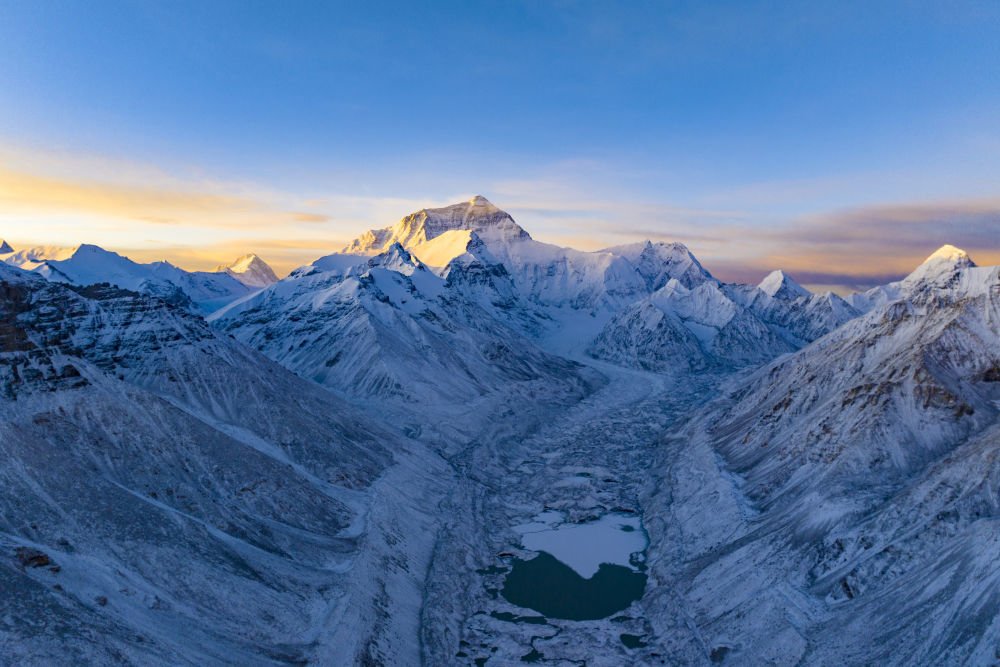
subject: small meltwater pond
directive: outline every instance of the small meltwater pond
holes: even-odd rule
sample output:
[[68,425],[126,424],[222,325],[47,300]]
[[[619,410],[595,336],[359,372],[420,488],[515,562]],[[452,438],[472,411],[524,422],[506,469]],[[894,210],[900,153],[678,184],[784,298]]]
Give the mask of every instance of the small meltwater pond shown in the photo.
[[538,552],[537,556],[527,559],[515,558],[501,591],[502,596],[512,604],[534,610],[548,617],[572,620],[594,620],[604,618],[624,609],[642,596],[647,578],[640,558],[649,543],[638,516],[623,514],[609,514],[588,523],[562,523],[564,516],[561,512],[549,511],[536,516],[531,522],[514,527],[525,549]]

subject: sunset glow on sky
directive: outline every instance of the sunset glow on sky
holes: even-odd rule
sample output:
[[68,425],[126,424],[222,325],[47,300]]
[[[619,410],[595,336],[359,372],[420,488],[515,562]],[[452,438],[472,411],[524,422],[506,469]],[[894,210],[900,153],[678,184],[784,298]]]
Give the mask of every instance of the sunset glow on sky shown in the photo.
[[591,250],[645,238],[682,241],[722,279],[757,281],[770,269],[782,267],[804,284],[858,287],[903,274],[944,242],[965,248],[980,265],[1000,262],[1000,2],[669,2],[349,3],[183,2],[15,2],[0,2],[0,236],[16,247],[94,243],[143,261],[166,258],[187,269],[206,269],[254,250],[282,273],[337,249],[367,228],[388,226],[411,211],[485,195],[539,240]]

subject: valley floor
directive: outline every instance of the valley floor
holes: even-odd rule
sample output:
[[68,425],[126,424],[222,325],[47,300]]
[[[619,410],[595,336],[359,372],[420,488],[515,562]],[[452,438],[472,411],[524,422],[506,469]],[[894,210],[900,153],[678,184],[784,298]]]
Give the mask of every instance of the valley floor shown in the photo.
[[[689,385],[678,391],[665,376],[587,361],[610,380],[605,386],[570,409],[554,415],[541,427],[525,437],[492,438],[473,442],[450,460],[457,473],[456,487],[441,509],[448,518],[438,540],[424,598],[421,633],[423,656],[427,664],[509,664],[523,659],[551,664],[626,664],[705,660],[706,652],[684,620],[685,612],[678,598],[651,579],[645,593],[655,588],[659,607],[656,628],[644,615],[641,601],[609,619],[590,621],[539,620],[536,613],[510,605],[499,593],[513,554],[524,553],[514,527],[549,509],[563,512],[567,522],[584,522],[612,512],[643,514],[643,487],[653,481],[650,472],[657,445],[686,410],[701,401],[711,390],[714,378],[704,377],[696,391]],[[627,647],[620,636],[635,636],[643,646]]]

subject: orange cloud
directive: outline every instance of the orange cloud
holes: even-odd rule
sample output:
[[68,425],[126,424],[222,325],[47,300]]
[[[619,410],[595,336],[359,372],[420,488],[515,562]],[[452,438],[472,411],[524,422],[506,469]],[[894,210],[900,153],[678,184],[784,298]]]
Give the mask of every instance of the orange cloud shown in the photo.
[[119,247],[108,248],[139,262],[168,261],[187,270],[211,270],[221,264],[226,264],[249,252],[256,252],[281,278],[297,267],[308,264],[320,257],[335,252],[346,245],[347,241],[324,239],[307,239],[284,241],[268,238],[244,238],[202,246],[161,245],[157,247],[141,247],[137,248]]
[[293,220],[301,222],[326,222],[330,220],[330,216],[320,214],[296,212],[287,212],[291,215]]
[[835,211],[807,218],[769,230],[766,235],[759,235],[770,247],[755,260],[757,266],[779,267],[798,272],[805,281],[842,282],[859,287],[883,282],[907,274],[940,246],[949,243],[962,247],[981,265],[993,265],[1000,262],[1000,199],[975,199],[878,205]]
[[[723,280],[755,283],[776,267],[786,270],[800,282],[844,292],[887,282],[904,276],[941,245],[950,243],[966,249],[977,263],[989,266],[1000,262],[1000,199],[985,198],[886,204],[837,210],[790,220],[769,220],[736,211],[704,210],[624,204],[617,208],[603,201],[561,210],[555,205],[546,208],[548,222],[556,221],[556,231],[541,239],[587,249],[643,239],[684,242],[713,274]],[[538,215],[538,210],[527,209],[526,216]]]
[[[333,251],[367,228],[388,226],[409,212],[469,198],[470,192],[434,201],[311,192],[309,200],[301,193],[277,192],[258,185],[178,180],[148,165],[125,163],[94,156],[18,152],[0,143],[0,236],[9,236],[16,248],[45,243],[72,245],[91,241],[143,261],[167,259],[189,269],[210,269],[249,251],[257,252],[281,274]],[[747,204],[813,196],[837,184],[808,182],[801,192],[785,193],[775,186],[732,192],[713,204],[734,204],[734,208],[675,206],[642,202],[631,196],[597,198],[600,189],[582,189],[550,178],[497,183],[482,192],[511,213],[536,239],[591,250],[648,238],[685,242],[712,273],[723,279],[756,282],[773,268],[784,268],[805,285],[837,285],[841,290],[867,286],[903,276],[941,244],[952,243],[966,249],[980,265],[1000,262],[1000,198],[901,203],[837,210],[793,219],[745,209]],[[321,205],[337,219],[314,209]]]
[[0,165],[0,207],[6,214],[79,214],[141,221],[169,225],[246,227],[301,222],[326,222],[330,217],[320,214],[278,210],[267,203],[248,197],[199,191],[70,179],[43,176]]

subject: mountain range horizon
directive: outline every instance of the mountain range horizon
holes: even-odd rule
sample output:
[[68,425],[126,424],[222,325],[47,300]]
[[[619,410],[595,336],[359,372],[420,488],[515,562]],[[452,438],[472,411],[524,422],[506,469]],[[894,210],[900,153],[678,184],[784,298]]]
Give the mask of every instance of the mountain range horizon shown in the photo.
[[[16,249],[0,236],[0,260],[4,260],[4,256],[19,253],[42,259],[56,259],[68,257],[71,252],[78,249],[81,245],[71,246],[38,245]],[[259,277],[253,286],[262,286],[273,276],[275,281],[278,277],[271,267],[256,253],[248,249],[245,253],[229,264],[219,263],[223,258],[215,260],[210,258],[203,260],[208,264],[217,263],[212,272],[223,271],[242,262],[256,261],[264,265],[263,269],[267,274],[262,283]],[[842,297],[874,287],[876,283],[852,289],[845,285],[835,285],[817,284],[803,281],[810,291],[830,289]],[[465,205],[476,206],[478,201],[482,206],[491,208],[509,217],[509,215],[497,208],[487,199],[481,195],[475,195],[465,202],[460,202],[443,207],[428,209],[434,211],[451,210]],[[344,245],[341,252],[350,252],[351,246],[357,246],[362,239],[377,232],[385,232],[391,228],[387,227],[379,230],[371,230],[353,241]],[[905,277],[906,273],[884,273],[882,282],[891,282]],[[429,210],[425,208],[406,215],[396,226]],[[772,271],[784,271],[780,266],[765,270],[763,281],[767,279]],[[524,235],[529,234],[510,218],[510,220]],[[613,249],[607,248],[587,252],[600,252]],[[637,243],[645,242],[652,243],[652,239],[645,239]],[[169,258],[164,257],[161,261],[170,263]],[[816,272],[803,272],[810,277]],[[289,269],[286,274],[294,270],[296,266]],[[316,252],[321,254],[322,250],[317,248]],[[946,246],[955,247],[946,243],[942,247]],[[20,258],[14,262],[22,262]]]

